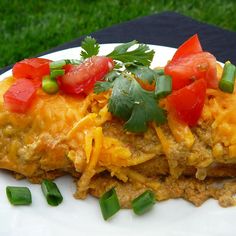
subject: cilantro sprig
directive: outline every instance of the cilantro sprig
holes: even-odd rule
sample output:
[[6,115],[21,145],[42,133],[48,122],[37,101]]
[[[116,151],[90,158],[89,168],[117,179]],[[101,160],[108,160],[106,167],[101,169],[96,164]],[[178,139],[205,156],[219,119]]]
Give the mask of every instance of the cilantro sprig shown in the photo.
[[154,92],[150,92],[143,89],[138,82],[134,79],[133,79],[130,86],[130,98],[132,98],[133,102],[132,112],[130,117],[129,119],[125,124],[125,129],[129,131],[136,132],[144,132],[146,131],[148,126],[148,122],[153,121],[155,121],[158,125],[163,124],[166,122],[166,115],[164,110],[158,106],[155,96]]
[[[114,60],[121,62],[125,64],[130,64],[137,65],[150,66],[150,64],[153,58],[155,52],[148,47],[147,45],[143,44],[139,44],[138,41],[134,40],[133,41],[116,46],[112,52],[105,56],[112,58]],[[83,41],[81,45],[82,50],[80,56],[81,54],[82,59],[86,59],[93,56],[98,54],[99,52],[100,47],[96,40],[90,36],[87,36]],[[138,47],[131,50],[131,49],[134,45],[138,45]]]
[[[148,127],[148,123],[152,121],[156,122],[158,124],[162,124],[166,122],[166,113],[158,104],[159,94],[163,95],[168,94],[169,91],[159,91],[156,87],[155,91],[148,91],[142,88],[135,78],[139,79],[146,83],[152,84],[157,82],[160,75],[149,67],[152,61],[155,52],[146,45],[140,44],[135,40],[130,42],[122,44],[114,48],[114,50],[106,56],[111,58],[116,62],[113,71],[109,72],[104,78],[103,81],[97,81],[94,88],[94,92],[98,94],[107,90],[112,89],[111,96],[108,103],[108,109],[113,115],[125,121],[124,127],[127,131],[140,133],[146,131]],[[82,50],[81,55],[83,59],[99,54],[99,46],[95,39],[87,37],[82,44]]]
[[82,59],[86,59],[93,56],[98,54],[99,53],[99,49],[100,47],[96,40],[97,39],[92,38],[91,36],[87,36],[82,42],[81,46],[82,50],[80,54],[82,58]]
[[108,104],[108,108],[111,113],[120,118],[124,120],[128,120],[131,115],[132,111],[133,104],[134,102],[132,97],[131,97],[129,92],[131,84],[131,80],[127,79],[121,74],[114,82],[111,97]]
[[[124,63],[130,63],[138,65],[150,66],[152,60],[155,52],[153,51],[155,50],[150,50],[150,49],[147,45],[143,44],[138,44],[138,41],[135,40],[130,42],[122,44],[114,48],[114,50],[109,54],[106,56],[110,57],[115,60],[120,61]],[[139,46],[135,49],[128,51],[132,46],[136,45],[137,43],[138,45]]]
[[105,77],[103,81],[97,81],[94,88],[94,92],[97,94],[102,93],[100,92],[104,92],[108,90],[113,87],[114,83],[114,81],[119,75],[118,71],[114,70],[110,72],[105,76]]
[[135,75],[135,77],[140,79],[141,80],[145,83],[152,84],[156,79],[158,75],[155,70],[153,70],[150,68],[146,66],[136,66],[132,65],[125,68],[134,75]]
[[158,124],[162,124],[166,122],[166,116],[164,110],[158,106],[156,98],[154,92],[147,91],[142,88],[136,80],[131,78],[127,78],[123,75],[120,75],[114,82],[114,84],[110,100],[108,106],[110,112],[114,115],[126,121],[124,128],[129,131],[134,132],[145,132],[148,126],[148,122],[154,121]]

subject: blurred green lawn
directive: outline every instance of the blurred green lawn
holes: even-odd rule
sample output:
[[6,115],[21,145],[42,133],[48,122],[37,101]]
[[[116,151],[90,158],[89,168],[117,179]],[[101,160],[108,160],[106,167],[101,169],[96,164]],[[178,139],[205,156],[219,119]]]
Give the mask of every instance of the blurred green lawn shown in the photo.
[[90,33],[102,28],[138,17],[164,11],[175,11],[192,17],[201,21],[213,24],[231,30],[236,31],[236,4],[235,0],[214,0],[212,1],[202,0],[109,0],[26,0],[0,0],[0,68],[13,63],[17,61],[37,54],[67,41],[69,41],[82,35]]

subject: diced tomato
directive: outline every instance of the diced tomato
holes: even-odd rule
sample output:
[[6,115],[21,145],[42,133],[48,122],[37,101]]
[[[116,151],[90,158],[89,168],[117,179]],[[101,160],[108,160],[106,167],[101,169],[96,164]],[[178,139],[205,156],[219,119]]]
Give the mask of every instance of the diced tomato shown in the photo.
[[73,70],[71,69],[75,66],[71,64],[66,64],[63,68],[65,71],[65,73],[69,72],[71,70]]
[[36,89],[41,88],[42,84],[42,79],[34,79],[32,80],[31,80],[34,85]]
[[193,54],[183,57],[181,57],[175,60],[170,61],[166,66],[164,69],[165,73],[166,74],[171,76],[172,78],[172,84],[173,90],[177,90],[180,89],[198,79],[205,79],[207,83],[207,86],[211,88],[217,88],[218,86],[218,82],[216,70],[216,58],[211,54],[207,52],[201,52]]
[[107,57],[99,56],[93,56],[81,64],[79,65],[75,65],[70,68],[67,68],[67,74],[66,72],[59,80],[60,89],[66,93],[77,95],[83,93],[87,94],[88,93],[94,88],[94,84],[98,81],[102,80],[107,73],[114,68],[114,63],[112,59]]
[[18,79],[5,93],[3,96],[4,100],[4,104],[7,110],[18,113],[24,113],[29,109],[32,102],[34,98],[36,93],[36,89],[33,83],[28,79]]
[[199,79],[191,84],[177,91],[173,91],[171,95],[169,95],[167,99],[169,112],[174,115],[178,119],[186,123],[191,126],[192,126],[196,125],[201,115],[206,95],[206,81],[203,79]]
[[13,67],[13,76],[17,79],[21,78],[34,79],[41,80],[43,76],[48,75],[49,75],[50,72],[49,63],[52,61],[47,59],[41,58],[32,58],[30,59],[26,59],[16,63]]
[[197,34],[195,34],[183,43],[177,50],[174,55],[172,59],[172,61],[179,59],[179,58],[187,56],[195,53],[202,52],[202,48]]

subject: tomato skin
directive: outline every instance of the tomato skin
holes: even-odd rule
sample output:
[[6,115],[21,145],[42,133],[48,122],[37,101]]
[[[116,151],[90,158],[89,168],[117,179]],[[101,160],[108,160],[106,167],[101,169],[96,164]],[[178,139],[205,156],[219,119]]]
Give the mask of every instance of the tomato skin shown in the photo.
[[205,100],[206,95],[206,91],[207,85],[205,80],[203,79],[199,79],[191,84],[179,90],[172,92],[172,94],[167,97],[168,111],[173,115],[179,120],[191,126],[192,126],[196,125],[201,115]]
[[65,64],[67,65],[63,66],[63,69],[65,70],[65,74],[66,73],[72,70],[74,66],[75,65],[69,64]]
[[211,54],[207,52],[200,52],[198,53],[192,54],[185,57],[181,57],[177,60],[171,61],[165,66],[164,70],[165,74],[170,75],[172,78],[172,84],[173,90],[177,90],[180,89],[198,79],[205,79],[207,83],[207,86],[211,88],[217,88],[218,86],[218,81],[216,71],[216,58]]
[[60,89],[66,93],[71,94],[77,95],[83,93],[87,94],[88,93],[94,88],[94,84],[98,81],[102,80],[107,73],[114,68],[114,63],[112,59],[107,57],[99,56],[93,56],[81,64],[79,65],[75,65],[69,68],[68,66],[67,71],[67,73],[60,78],[59,77],[59,81]]
[[175,53],[172,59],[172,61],[175,60],[179,59],[179,58],[187,56],[195,53],[202,52],[202,47],[201,45],[197,34],[195,34],[187,40],[180,46],[179,47]]
[[41,58],[31,58],[29,59],[25,59],[21,61],[16,63],[13,67],[12,71],[13,73],[13,77],[17,79],[21,78],[34,79],[32,80],[38,79],[36,80],[41,80],[43,76],[51,74],[50,73],[49,63],[52,61],[47,59]]
[[24,113],[29,109],[31,104],[34,99],[36,93],[36,89],[32,81],[28,79],[17,79],[15,83],[7,90],[3,96],[4,100],[4,104],[7,110],[18,113]]

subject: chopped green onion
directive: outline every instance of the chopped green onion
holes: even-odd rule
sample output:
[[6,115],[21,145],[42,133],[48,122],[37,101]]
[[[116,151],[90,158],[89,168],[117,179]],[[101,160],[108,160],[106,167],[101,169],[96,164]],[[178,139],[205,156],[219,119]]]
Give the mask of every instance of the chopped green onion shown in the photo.
[[56,80],[50,79],[50,77],[49,76],[45,76],[42,81],[42,87],[43,91],[49,94],[54,94],[58,92],[59,88],[58,84],[57,84]]
[[104,220],[106,220],[112,216],[120,210],[120,206],[116,192],[114,188],[112,188],[112,189],[105,193],[103,195],[99,200],[99,202],[102,213]]
[[66,61],[64,60],[60,60],[58,61],[54,61],[49,64],[50,69],[61,69],[65,64],[66,66]]
[[66,64],[78,65],[82,63],[82,60],[74,59],[66,59],[65,62],[66,60]]
[[159,75],[164,75],[164,69],[162,68],[158,69],[154,69],[155,72]]
[[149,190],[148,190],[133,200],[131,204],[133,209],[134,213],[138,215],[141,215],[145,213],[152,208],[156,201],[155,200],[155,196],[153,192]]
[[163,75],[159,77],[156,80],[155,92],[155,96],[158,98],[162,98],[166,96],[171,93],[172,89],[172,79],[171,77],[166,75]]
[[61,69],[53,69],[55,70],[51,70],[50,75],[51,79],[54,79],[58,77],[59,76],[61,76],[65,74],[65,70]]
[[8,199],[12,205],[30,205],[32,203],[32,199],[30,190],[26,187],[21,187],[9,186],[7,187],[6,188],[6,192]]
[[41,185],[42,190],[47,201],[49,205],[53,206],[57,206],[58,205],[62,202],[63,198],[56,184],[53,182],[49,180],[43,180],[42,184]]
[[223,69],[223,73],[219,83],[219,88],[223,91],[229,93],[233,93],[234,89],[235,78],[236,74],[236,67],[228,61],[225,64]]

